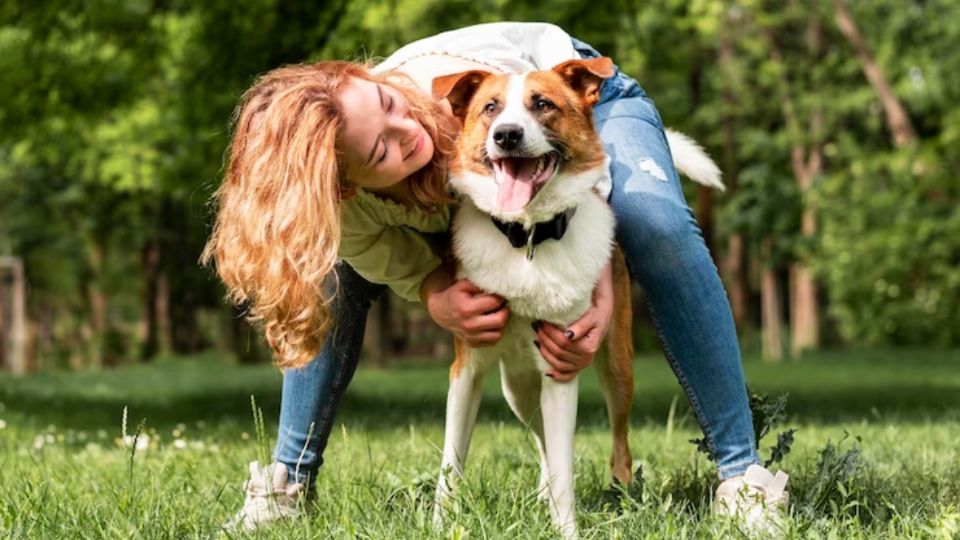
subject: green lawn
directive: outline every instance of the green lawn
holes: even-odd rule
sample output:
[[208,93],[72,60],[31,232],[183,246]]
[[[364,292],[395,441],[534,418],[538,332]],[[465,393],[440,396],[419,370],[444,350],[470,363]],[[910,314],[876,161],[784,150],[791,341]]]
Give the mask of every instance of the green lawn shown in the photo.
[[[269,367],[236,367],[213,355],[101,373],[43,374],[18,380],[0,379],[0,537],[45,538],[165,538],[210,537],[240,505],[246,465],[259,451],[249,397],[254,394],[267,422],[268,445],[272,443],[279,400],[279,372]],[[786,427],[798,427],[795,446],[782,465],[790,473],[793,508],[790,536],[806,538],[954,538],[960,529],[960,351],[825,352],[797,363],[769,366],[748,358],[746,369],[752,389],[773,395],[790,393]],[[308,519],[260,532],[261,537],[464,538],[553,537],[546,509],[536,500],[537,451],[499,396],[498,377],[490,376],[465,480],[445,530],[437,532],[430,525],[431,487],[439,465],[446,378],[444,366],[407,363],[385,371],[360,369],[345,401],[318,486],[318,506]],[[647,357],[636,361],[637,385],[631,440],[635,463],[643,466],[643,490],[616,496],[607,491],[609,436],[595,376],[588,372],[582,384],[576,463],[579,521],[584,538],[627,538],[736,537],[736,530],[709,514],[709,496],[716,483],[712,466],[687,440],[700,435],[672,373],[660,357]],[[817,477],[821,449],[842,440],[840,454],[860,446],[859,467],[840,484]],[[132,435],[143,418],[149,448],[133,453],[120,441],[123,408],[128,407],[127,432]]]

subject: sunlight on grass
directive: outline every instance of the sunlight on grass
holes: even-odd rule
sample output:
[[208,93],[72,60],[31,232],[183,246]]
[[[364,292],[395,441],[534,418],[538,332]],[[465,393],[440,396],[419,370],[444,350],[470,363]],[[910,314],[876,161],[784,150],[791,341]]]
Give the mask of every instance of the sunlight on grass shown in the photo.
[[[234,367],[217,358],[171,359],[154,365],[107,373],[45,374],[17,381],[0,380],[0,482],[6,494],[0,500],[0,537],[209,537],[240,506],[247,462],[258,457],[258,444],[251,409],[251,393],[264,413],[266,438],[274,436],[280,377],[272,367]],[[889,353],[832,353],[781,366],[746,364],[752,386],[771,394],[790,392],[788,427],[797,427],[797,441],[782,465],[790,474],[794,513],[788,537],[950,538],[956,536],[960,519],[960,362],[946,353],[926,353],[905,364]],[[307,519],[265,530],[258,537],[412,538],[493,537],[553,538],[548,514],[536,497],[537,455],[532,441],[503,404],[494,376],[489,377],[466,476],[443,531],[433,531],[430,522],[433,487],[439,464],[446,376],[444,366],[410,363],[389,371],[361,370],[347,397],[318,482],[316,508]],[[608,467],[609,435],[594,375],[585,376],[576,448],[579,519],[584,538],[665,538],[737,536],[730,524],[711,517],[708,504],[716,482],[713,466],[687,441],[701,435],[683,399],[677,400],[670,425],[667,420],[679,388],[665,364],[656,358],[637,362],[637,398],[630,441],[636,465],[643,467],[644,489],[635,497],[610,497]],[[842,442],[843,450],[859,444],[863,467],[828,497],[820,515],[806,515],[803,502],[816,495],[816,467],[825,444]],[[126,433],[121,425],[127,407]]]

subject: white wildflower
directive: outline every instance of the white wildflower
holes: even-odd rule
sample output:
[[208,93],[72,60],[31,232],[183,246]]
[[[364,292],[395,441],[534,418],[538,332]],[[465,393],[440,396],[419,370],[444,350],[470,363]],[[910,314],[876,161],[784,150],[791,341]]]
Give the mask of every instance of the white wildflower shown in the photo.
[[148,449],[149,445],[150,439],[149,435],[141,435],[138,437],[128,435],[128,436],[123,437],[123,442],[126,447],[133,447],[135,440],[136,442],[136,451],[142,451]]
[[173,444],[174,448],[179,449],[183,449],[187,448],[187,444],[185,440],[179,438],[174,440]]
[[6,428],[7,424],[5,420],[1,419],[0,420],[0,430],[2,430]]

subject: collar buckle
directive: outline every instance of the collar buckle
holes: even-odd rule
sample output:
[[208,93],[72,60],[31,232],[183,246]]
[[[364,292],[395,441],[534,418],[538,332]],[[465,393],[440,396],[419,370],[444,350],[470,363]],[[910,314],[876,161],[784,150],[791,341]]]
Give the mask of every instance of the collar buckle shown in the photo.
[[535,233],[537,226],[535,223],[531,228],[528,234],[526,244],[526,257],[528,261],[532,260],[533,258],[538,244],[534,242],[535,238]]

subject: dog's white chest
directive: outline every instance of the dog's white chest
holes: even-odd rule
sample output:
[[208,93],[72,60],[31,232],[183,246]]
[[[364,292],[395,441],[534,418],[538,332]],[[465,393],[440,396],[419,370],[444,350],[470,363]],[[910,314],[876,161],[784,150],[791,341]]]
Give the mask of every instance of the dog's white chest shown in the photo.
[[506,298],[513,314],[565,325],[575,321],[589,307],[593,291],[602,270],[609,260],[613,245],[614,217],[608,205],[594,194],[589,194],[578,207],[562,239],[545,241],[538,246],[532,259],[528,259],[526,249],[513,247],[508,240],[496,227],[489,216],[479,210],[470,201],[466,200],[454,218],[454,252],[461,266],[460,274],[483,289]]

